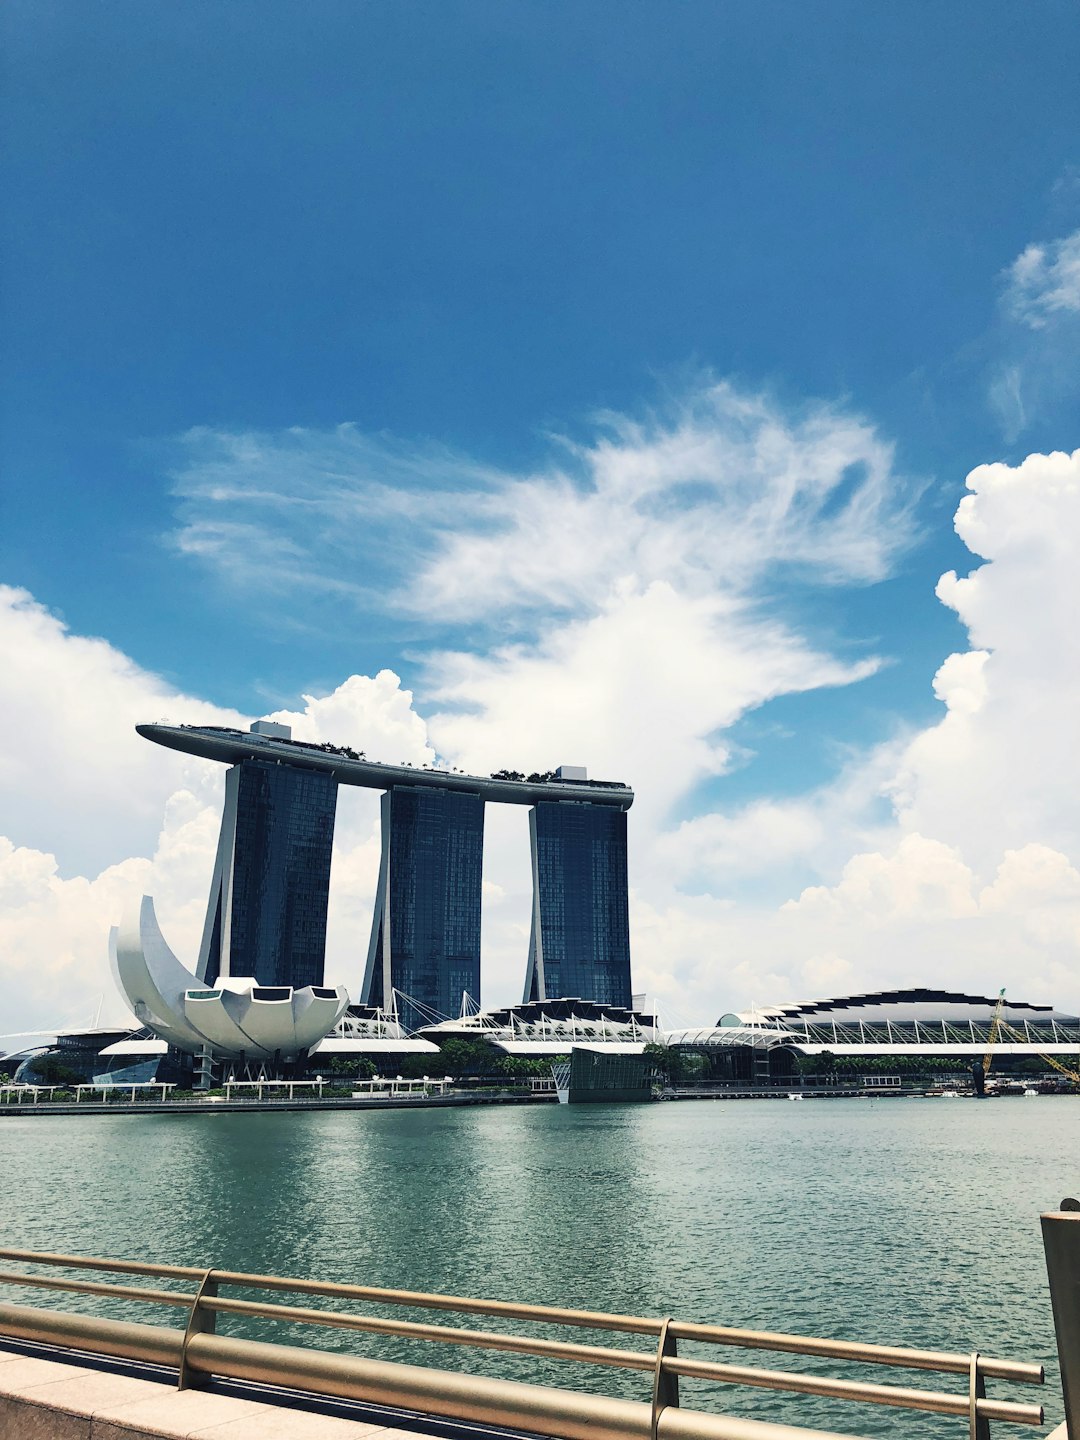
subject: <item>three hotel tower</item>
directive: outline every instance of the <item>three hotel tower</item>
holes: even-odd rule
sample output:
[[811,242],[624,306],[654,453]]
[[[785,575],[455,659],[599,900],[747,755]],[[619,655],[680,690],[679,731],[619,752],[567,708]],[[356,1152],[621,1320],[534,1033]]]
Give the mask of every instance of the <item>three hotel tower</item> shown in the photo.
[[360,1003],[396,1011],[407,1031],[460,1012],[464,994],[479,1001],[484,812],[487,798],[528,804],[533,886],[532,917],[524,1000],[574,997],[623,1008],[631,1005],[627,857],[627,810],[634,796],[626,786],[597,784],[564,767],[558,778],[521,786],[484,778],[429,771],[412,776],[402,767],[372,766],[350,752],[294,743],[285,728],[261,721],[250,735],[189,727],[139,726],[148,738],[212,758],[232,759],[198,972],[208,984],[227,974],[253,976],[264,986],[322,985],[332,844],[339,782],[382,788],[380,875]]

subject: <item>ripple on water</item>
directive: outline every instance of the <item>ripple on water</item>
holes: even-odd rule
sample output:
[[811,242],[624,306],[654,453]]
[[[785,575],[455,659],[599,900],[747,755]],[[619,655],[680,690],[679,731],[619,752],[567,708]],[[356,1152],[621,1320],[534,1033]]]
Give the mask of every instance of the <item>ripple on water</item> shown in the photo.
[[[615,1107],[538,1107],[370,1112],[3,1118],[0,1122],[5,1244],[595,1308],[1006,1355],[1043,1362],[1056,1385],[1052,1332],[1037,1216],[1080,1187],[1080,1098],[1048,1097],[1035,1104],[1006,1101],[943,1106],[934,1100],[700,1103]],[[959,1421],[754,1391],[691,1385],[686,1400],[736,1413],[880,1436],[959,1436]],[[556,1372],[539,1360],[450,1349],[441,1362],[467,1370],[643,1395],[639,1376],[569,1367]],[[412,1360],[433,1358],[430,1346],[321,1332],[317,1343]],[[828,1368],[771,1355],[758,1359],[772,1368]],[[1041,1394],[1051,1420],[1060,1414],[1060,1399],[1050,1383]],[[1035,1399],[1041,1392],[998,1387],[1015,1398]],[[868,1377],[907,1383],[906,1371]]]

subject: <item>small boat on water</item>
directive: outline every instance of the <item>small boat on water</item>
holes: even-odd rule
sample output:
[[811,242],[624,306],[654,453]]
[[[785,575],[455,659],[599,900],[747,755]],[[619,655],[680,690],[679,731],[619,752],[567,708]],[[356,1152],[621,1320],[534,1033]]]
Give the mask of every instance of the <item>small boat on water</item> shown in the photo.
[[801,1093],[793,1092],[789,1092],[786,1098],[790,1101],[800,1101],[804,1099],[804,1097]]

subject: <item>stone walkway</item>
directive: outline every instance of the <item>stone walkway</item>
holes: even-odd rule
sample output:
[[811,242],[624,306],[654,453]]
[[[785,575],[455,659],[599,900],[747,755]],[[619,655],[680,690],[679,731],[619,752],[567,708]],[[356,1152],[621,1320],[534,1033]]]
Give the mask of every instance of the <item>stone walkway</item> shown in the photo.
[[134,1377],[79,1365],[29,1356],[0,1348],[0,1440],[143,1440],[147,1437],[204,1437],[208,1440],[375,1440],[418,1440],[418,1433],[259,1401],[194,1389],[180,1392],[167,1382]]

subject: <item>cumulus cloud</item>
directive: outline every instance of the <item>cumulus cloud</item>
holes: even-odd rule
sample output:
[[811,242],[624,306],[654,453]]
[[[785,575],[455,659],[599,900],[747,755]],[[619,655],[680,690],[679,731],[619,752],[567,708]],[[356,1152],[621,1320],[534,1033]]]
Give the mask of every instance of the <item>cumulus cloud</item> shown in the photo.
[[[248,718],[179,693],[102,640],[81,638],[22,590],[0,589],[0,629],[8,662],[0,673],[0,704],[21,744],[6,747],[0,787],[0,1033],[61,1023],[88,1023],[100,1001],[106,1023],[125,1018],[107,969],[108,929],[141,893],[153,893],[165,934],[178,955],[192,964],[197,954],[216,849],[223,789],[223,767],[149,744],[134,733],[135,723],[164,716],[193,723],[248,725]],[[342,740],[360,736],[382,758],[427,763],[432,757],[424,725],[396,676],[386,670],[373,678],[353,676],[327,697],[306,697],[302,710],[278,713],[301,738]],[[328,971],[358,989],[378,871],[377,803],[374,797],[351,790],[343,792],[335,838],[328,940]]]
[[177,691],[161,678],[143,669],[103,639],[73,634],[59,618],[23,590],[0,585],[0,688],[7,741],[0,756],[0,831],[31,847],[55,855],[62,874],[96,872],[135,853],[152,854],[167,796],[183,786],[198,789],[205,771],[178,754],[149,745],[135,734],[135,724],[169,717],[199,723],[235,724],[238,714]]
[[[1074,618],[1080,611],[1080,451],[1028,457],[1020,466],[986,465],[971,472],[956,518],[957,533],[985,563],[966,576],[943,575],[937,594],[967,625],[973,648],[946,658],[933,681],[945,715],[894,753],[880,780],[894,807],[894,822],[878,831],[876,848],[857,851],[830,882],[807,887],[782,907],[773,939],[784,937],[796,972],[801,959],[825,952],[842,957],[863,984],[942,979],[992,990],[1007,982],[1015,995],[1076,1006],[1080,957],[1080,822],[1074,801],[1080,773],[1075,737],[1080,731],[1080,647]],[[739,845],[738,819],[728,826],[727,846]],[[804,815],[791,816],[790,832],[798,835]]]
[[899,765],[892,790],[901,826],[958,846],[981,874],[1007,850],[1039,842],[1073,855],[1080,839],[1072,793],[1077,779],[1076,735],[1080,726],[1080,639],[1074,617],[1080,612],[1080,453],[1031,456],[1018,466],[985,465],[972,472],[956,516],[956,531],[970,550],[987,561],[968,575],[945,574],[936,592],[967,626],[973,649],[945,659],[934,685],[946,708],[942,720],[912,741]]

